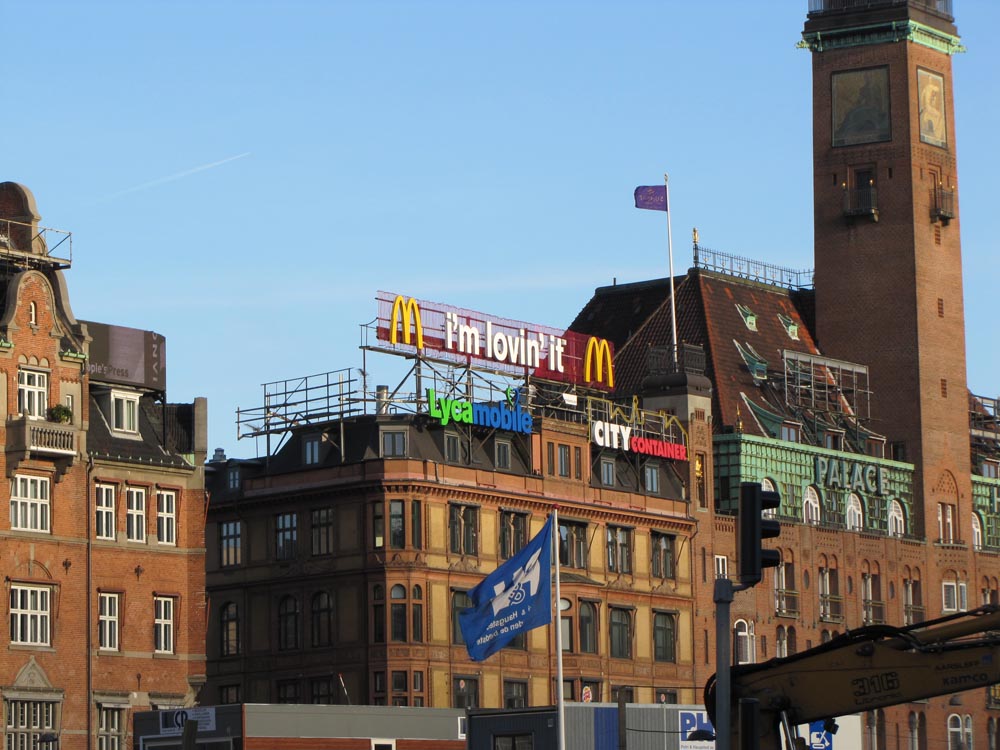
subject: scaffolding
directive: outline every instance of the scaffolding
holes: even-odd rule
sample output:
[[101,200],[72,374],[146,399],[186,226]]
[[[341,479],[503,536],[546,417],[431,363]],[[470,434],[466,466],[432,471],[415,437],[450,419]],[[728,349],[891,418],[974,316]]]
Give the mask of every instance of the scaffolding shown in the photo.
[[786,403],[790,408],[834,415],[841,415],[861,421],[870,419],[870,403],[869,374],[866,366],[789,350],[783,350],[785,399]]

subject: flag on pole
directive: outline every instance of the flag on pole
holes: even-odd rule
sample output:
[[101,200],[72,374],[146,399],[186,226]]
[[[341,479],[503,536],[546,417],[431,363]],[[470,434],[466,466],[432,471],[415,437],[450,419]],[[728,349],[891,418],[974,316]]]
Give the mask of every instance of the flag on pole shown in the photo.
[[641,186],[636,188],[634,192],[635,204],[636,208],[663,211],[668,211],[667,200],[666,185],[661,185],[657,186]]
[[550,515],[541,531],[518,553],[488,576],[469,593],[473,605],[459,614],[459,624],[470,658],[474,661],[482,661],[503,647],[517,636],[551,621],[552,613],[551,593],[552,519]]

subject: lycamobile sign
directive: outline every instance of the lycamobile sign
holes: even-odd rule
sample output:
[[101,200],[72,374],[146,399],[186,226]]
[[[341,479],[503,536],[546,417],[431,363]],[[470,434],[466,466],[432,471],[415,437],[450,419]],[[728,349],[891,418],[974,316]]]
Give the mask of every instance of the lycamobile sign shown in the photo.
[[456,423],[495,428],[518,433],[532,434],[532,418],[530,413],[521,409],[519,389],[507,388],[507,403],[476,403],[459,399],[453,399],[437,395],[434,389],[427,389],[427,397],[430,417],[439,421],[442,426],[452,423]]

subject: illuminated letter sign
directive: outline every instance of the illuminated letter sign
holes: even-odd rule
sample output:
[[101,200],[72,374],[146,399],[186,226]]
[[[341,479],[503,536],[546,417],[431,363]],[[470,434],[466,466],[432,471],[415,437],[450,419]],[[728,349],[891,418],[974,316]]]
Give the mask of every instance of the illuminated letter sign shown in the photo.
[[[604,366],[607,366],[607,384],[609,388],[613,388],[614,384],[613,364],[609,342],[605,339],[600,339],[592,336],[589,340],[586,348],[584,368],[584,380],[589,383],[595,381],[604,382]],[[592,378],[592,368],[597,370]],[[595,369],[594,366],[595,355],[597,360]]]
[[390,321],[390,343],[396,344],[397,342],[399,324],[402,326],[404,344],[411,344],[411,323],[415,332],[415,345],[417,349],[423,349],[424,345],[423,338],[423,330],[418,301],[411,297],[407,302],[402,295],[397,295],[393,303]]

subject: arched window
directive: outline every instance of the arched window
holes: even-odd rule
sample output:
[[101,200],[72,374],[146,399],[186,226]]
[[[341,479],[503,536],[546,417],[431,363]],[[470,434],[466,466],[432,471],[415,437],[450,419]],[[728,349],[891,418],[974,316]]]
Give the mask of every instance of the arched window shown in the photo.
[[962,718],[957,714],[950,714],[947,719],[948,750],[962,750],[963,734]]
[[858,531],[862,530],[864,525],[863,506],[860,498],[856,493],[851,493],[848,498],[845,517],[846,526],[847,530]]
[[971,715],[967,714],[964,717],[964,750],[974,750],[973,721]]
[[37,316],[37,303],[32,300],[29,304],[29,323],[32,325],[37,325],[38,321]]
[[788,655],[794,655],[797,651],[797,643],[795,627],[789,626],[786,631],[787,649]]
[[803,523],[814,525],[819,524],[821,519],[820,512],[820,498],[816,488],[812,486],[807,486],[803,498]]
[[656,612],[654,616],[654,656],[657,661],[666,662],[676,662],[675,638],[675,622],[673,613]]
[[983,546],[983,540],[982,523],[977,513],[972,513],[971,519],[972,521],[972,540],[973,548],[977,550],[981,550]]
[[323,647],[331,645],[332,640],[333,607],[331,597],[327,592],[321,591],[314,595],[311,602],[311,646],[316,647]]
[[775,656],[779,658],[783,658],[788,656],[787,639],[786,631],[785,627],[779,625],[776,632]]
[[905,519],[902,506],[898,500],[891,500],[888,509],[888,532],[890,536],[897,537],[902,537],[905,533]]
[[[762,491],[773,492],[777,492],[777,484],[772,480],[766,477],[761,480],[761,485]],[[779,509],[773,508],[767,508],[762,513],[762,517],[769,518],[776,518],[778,514]]]
[[589,602],[581,601],[579,607],[579,624],[580,632],[579,637],[580,653],[597,653],[597,615],[595,605]]
[[754,663],[755,659],[754,626],[752,622],[748,622],[744,620],[737,620],[734,626],[735,650],[736,659],[738,664],[745,664]]
[[239,655],[240,651],[239,614],[237,603],[227,602],[222,606],[220,617],[221,643],[221,656],[227,656]]
[[280,650],[286,650],[298,648],[299,644],[299,622],[300,612],[298,600],[293,596],[282,597],[278,609],[279,641],[278,645]]
[[390,590],[391,607],[390,612],[391,623],[390,636],[392,641],[399,642],[407,642],[407,634],[406,587],[400,584],[395,584]]

